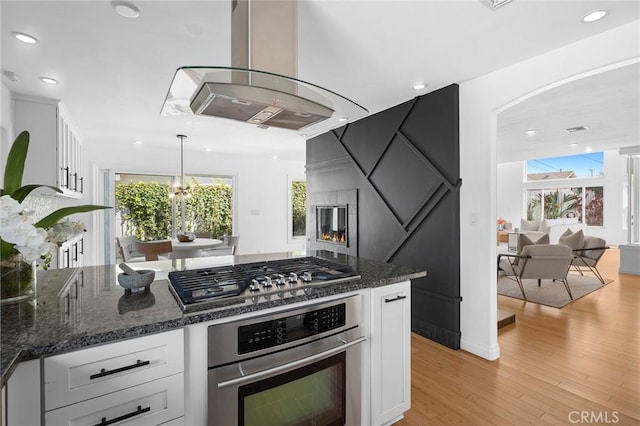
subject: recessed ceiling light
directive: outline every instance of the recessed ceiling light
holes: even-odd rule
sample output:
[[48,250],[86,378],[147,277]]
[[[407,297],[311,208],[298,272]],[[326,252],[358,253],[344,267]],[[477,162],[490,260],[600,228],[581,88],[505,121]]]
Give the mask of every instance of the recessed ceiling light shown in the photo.
[[28,34],[24,33],[16,32],[12,32],[11,35],[18,40],[24,43],[30,44],[34,44],[38,43],[38,39]]
[[492,10],[495,10],[504,5],[511,2],[513,0],[481,0],[481,2],[487,6]]
[[529,129],[524,132],[528,135],[532,135],[536,134],[536,129]]
[[412,86],[413,91],[414,90],[421,90],[425,88],[426,88],[427,85],[423,83],[417,83]]
[[19,81],[19,76],[15,73],[11,71],[2,69],[2,75],[3,75],[9,79],[11,81],[15,82]]
[[45,83],[52,85],[56,85],[60,83],[55,79],[48,77],[40,77],[40,80]]
[[589,127],[582,125],[584,126],[579,126],[567,128],[563,129],[568,133],[575,133],[589,130]]
[[585,152],[590,153],[588,152],[592,152],[592,148],[590,147],[585,147]]
[[574,148],[572,147],[575,147],[579,144],[575,143],[571,143],[567,146]]
[[608,14],[608,10],[600,10],[589,13],[582,18],[582,22],[586,23],[590,23],[595,22],[603,18]]
[[206,147],[205,152],[211,152],[211,148],[207,148]]
[[134,5],[128,2],[124,1],[111,1],[111,5],[116,12],[121,16],[128,18],[137,18],[140,14],[139,9]]
[[137,145],[142,145],[143,143],[143,141],[141,140],[136,140],[133,142]]
[[345,122],[349,119],[346,117],[339,117],[338,120],[340,122]]

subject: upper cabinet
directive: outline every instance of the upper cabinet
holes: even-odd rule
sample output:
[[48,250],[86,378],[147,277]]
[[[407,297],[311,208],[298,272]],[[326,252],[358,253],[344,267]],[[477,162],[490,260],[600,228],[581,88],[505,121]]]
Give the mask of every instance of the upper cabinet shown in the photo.
[[44,184],[54,186],[62,190],[64,195],[77,198],[83,197],[84,181],[81,171],[81,153],[82,143],[77,129],[61,101],[54,99],[35,97],[13,94],[14,126],[16,135],[25,130],[30,133],[30,144],[23,179],[23,184]]

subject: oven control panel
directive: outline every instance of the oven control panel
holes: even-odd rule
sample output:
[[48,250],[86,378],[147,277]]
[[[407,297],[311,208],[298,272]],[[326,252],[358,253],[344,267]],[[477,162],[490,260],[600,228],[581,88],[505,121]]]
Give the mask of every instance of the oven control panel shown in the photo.
[[238,354],[240,355],[277,346],[342,327],[346,324],[345,302],[320,309],[311,311],[241,326],[237,330]]

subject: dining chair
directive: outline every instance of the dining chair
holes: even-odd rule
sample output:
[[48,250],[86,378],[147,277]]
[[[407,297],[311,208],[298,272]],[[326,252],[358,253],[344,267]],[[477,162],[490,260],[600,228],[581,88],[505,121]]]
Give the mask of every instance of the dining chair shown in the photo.
[[193,234],[198,238],[212,238],[212,235],[210,231],[194,231]]
[[149,261],[153,261],[163,259],[167,259],[168,257],[158,255],[163,254],[167,254],[172,252],[173,250],[172,244],[170,240],[144,241],[136,240],[135,243],[137,250],[141,252],[145,256],[145,260]]
[[144,261],[145,259],[142,253],[140,253],[136,250],[135,245],[136,237],[132,235],[130,236],[124,236],[116,237],[116,242],[118,250],[123,262],[135,262]]

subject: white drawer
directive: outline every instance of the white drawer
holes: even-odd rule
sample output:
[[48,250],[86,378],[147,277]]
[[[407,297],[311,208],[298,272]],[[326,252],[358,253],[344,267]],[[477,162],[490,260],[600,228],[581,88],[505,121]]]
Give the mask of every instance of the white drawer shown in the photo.
[[54,409],[137,385],[184,371],[184,352],[183,329],[172,331],[89,348],[46,358],[44,362],[44,390],[45,412]]
[[184,412],[184,377],[182,373],[150,382],[107,395],[102,396],[58,409],[45,413],[45,426],[78,426],[108,424],[121,425],[159,425],[174,419],[183,418]]

